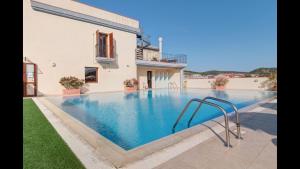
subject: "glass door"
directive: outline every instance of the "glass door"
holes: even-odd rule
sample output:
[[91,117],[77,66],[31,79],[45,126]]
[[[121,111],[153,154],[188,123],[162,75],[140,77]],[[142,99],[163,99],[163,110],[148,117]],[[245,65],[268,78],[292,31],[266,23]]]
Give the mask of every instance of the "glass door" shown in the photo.
[[24,63],[23,66],[23,96],[36,96],[37,94],[37,75],[36,68],[37,68],[36,64],[30,63]]

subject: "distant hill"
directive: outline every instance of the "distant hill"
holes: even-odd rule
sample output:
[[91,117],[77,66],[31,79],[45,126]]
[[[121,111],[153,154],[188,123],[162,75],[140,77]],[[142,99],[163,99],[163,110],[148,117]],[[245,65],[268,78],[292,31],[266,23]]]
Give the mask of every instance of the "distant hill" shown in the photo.
[[217,70],[213,70],[202,72],[198,72],[189,70],[185,70],[184,73],[185,75],[198,74],[206,76],[207,75],[211,75],[226,74],[230,73],[241,74],[246,74],[244,75],[251,74],[257,74],[261,76],[267,76],[271,73],[273,72],[277,72],[277,68],[273,67],[274,68],[267,68],[261,67],[263,68],[258,68],[248,72],[234,71],[225,71]]
[[211,70],[212,71],[207,71],[200,73],[203,75],[214,75],[223,74],[232,73],[241,74],[245,74],[249,72],[232,71],[225,71]]
[[254,74],[267,74],[275,72],[277,72],[277,68],[258,68],[256,69],[255,69],[249,72],[249,73]]
[[201,72],[192,71],[186,70],[184,70],[184,74],[186,75],[197,74],[201,74]]

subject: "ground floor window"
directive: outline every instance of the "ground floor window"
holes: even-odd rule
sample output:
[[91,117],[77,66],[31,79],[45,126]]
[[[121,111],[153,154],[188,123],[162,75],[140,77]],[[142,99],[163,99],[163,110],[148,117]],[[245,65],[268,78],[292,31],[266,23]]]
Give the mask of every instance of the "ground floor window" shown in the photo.
[[96,67],[85,67],[85,82],[88,83],[97,83],[98,81],[98,68]]
[[169,79],[169,72],[167,71],[157,71],[155,74],[155,82],[156,88],[166,88],[168,87]]

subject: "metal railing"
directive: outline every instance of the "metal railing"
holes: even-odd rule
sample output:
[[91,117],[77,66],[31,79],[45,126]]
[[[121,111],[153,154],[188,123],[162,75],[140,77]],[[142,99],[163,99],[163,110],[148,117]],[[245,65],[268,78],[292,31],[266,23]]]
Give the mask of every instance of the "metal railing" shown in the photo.
[[172,131],[174,134],[175,130],[175,129],[178,123],[192,102],[198,102],[202,104],[203,104],[203,103],[214,107],[222,111],[224,115],[225,123],[226,140],[226,144],[229,149],[230,144],[229,129],[228,121],[228,117],[226,111],[220,106],[214,103],[206,101],[200,99],[194,98],[195,99],[191,99],[186,105],[178,117],[176,121],[173,126]]
[[143,49],[139,48],[136,48],[136,59],[143,60]]
[[177,86],[176,82],[169,82],[168,85],[168,89],[179,89],[178,84]]
[[[224,103],[230,105],[233,109],[235,113],[236,117],[236,121],[235,121],[237,129],[237,136],[239,140],[241,138],[240,129],[240,123],[238,110],[235,105],[228,101],[221,99],[209,96],[203,99],[203,101],[209,100],[213,100]],[[198,111],[202,105],[202,103],[199,103],[198,107],[196,108],[191,117],[189,121],[188,122],[188,127],[190,127],[190,124],[193,119]]]
[[143,52],[143,50],[139,48],[137,48],[136,51],[136,59],[141,60],[151,61],[155,61],[165,63],[182,64],[186,64],[187,62],[187,56],[183,54],[176,55],[164,53],[163,52],[161,60],[159,57],[159,52],[153,52],[149,53]]
[[181,63],[186,64],[187,62],[187,56],[183,54],[174,55],[172,54],[163,53],[162,56],[161,62],[176,63]]

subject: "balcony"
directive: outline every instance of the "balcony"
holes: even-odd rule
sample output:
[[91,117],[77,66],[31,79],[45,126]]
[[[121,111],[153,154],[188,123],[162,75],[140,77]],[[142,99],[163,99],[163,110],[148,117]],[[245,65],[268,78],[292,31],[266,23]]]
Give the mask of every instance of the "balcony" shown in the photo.
[[187,66],[187,56],[183,54],[180,54],[176,55],[163,53],[162,56],[162,58],[160,60],[159,53],[160,52],[148,52],[144,51],[144,53],[142,49],[137,49],[136,52],[136,64],[142,66],[162,67],[168,67],[179,68],[183,68]]

